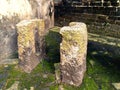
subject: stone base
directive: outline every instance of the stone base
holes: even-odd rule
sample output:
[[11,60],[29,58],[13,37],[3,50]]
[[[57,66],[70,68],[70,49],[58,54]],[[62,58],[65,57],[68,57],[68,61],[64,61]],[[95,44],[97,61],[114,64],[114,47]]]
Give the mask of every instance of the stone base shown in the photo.
[[[71,65],[66,63],[67,64],[62,65],[61,67],[61,71],[62,75],[61,73],[62,78],[62,82],[65,83],[76,86],[78,86],[82,84],[82,79],[83,81],[84,74],[86,70],[86,64],[85,63],[82,65],[78,67],[72,66]],[[86,62],[85,60],[84,62]]]
[[25,54],[24,61],[21,60],[19,63],[19,67],[27,73],[31,73],[31,72],[40,62],[39,56],[38,58],[35,54],[31,54],[33,55],[27,56]]

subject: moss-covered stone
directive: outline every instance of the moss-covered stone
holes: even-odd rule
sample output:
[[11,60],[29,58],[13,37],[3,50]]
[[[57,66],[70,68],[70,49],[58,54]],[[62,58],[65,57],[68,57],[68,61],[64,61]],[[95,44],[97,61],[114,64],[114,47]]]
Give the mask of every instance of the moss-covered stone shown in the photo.
[[27,20],[21,21],[18,25],[17,23],[18,32],[17,30],[18,34],[18,50],[20,62],[20,67],[26,72],[30,73],[38,64],[41,58],[42,59],[44,57],[45,53],[44,35],[45,25],[43,20],[37,19],[33,19],[35,20]]
[[70,22],[70,26],[68,26],[61,28],[60,33],[62,36],[62,44],[61,42],[60,47],[61,63],[61,70],[62,82],[77,86],[79,86],[82,82],[82,78],[83,80],[84,73],[86,70],[86,61],[87,45],[87,29],[85,24],[83,23],[76,22],[72,22],[71,24]]

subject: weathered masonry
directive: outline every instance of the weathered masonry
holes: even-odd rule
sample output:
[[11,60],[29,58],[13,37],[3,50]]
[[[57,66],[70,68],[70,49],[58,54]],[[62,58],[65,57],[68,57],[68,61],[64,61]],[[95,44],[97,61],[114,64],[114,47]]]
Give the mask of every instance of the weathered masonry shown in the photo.
[[82,83],[83,77],[86,70],[86,62],[87,46],[87,29],[85,24],[83,23],[73,22],[69,24],[71,25],[70,26],[66,26],[62,28],[61,27],[60,33],[62,36],[62,43],[60,45],[60,49],[61,60],[60,62],[61,66],[60,70],[61,68],[61,78],[63,83],[66,83],[71,85],[78,86]]
[[25,72],[29,73],[37,66],[40,61],[45,55],[45,44],[44,39],[45,25],[44,20],[40,19],[34,19],[32,20],[24,20],[17,24],[18,42],[18,52],[20,61],[19,65]]
[[17,58],[18,47],[17,44],[17,33],[16,24],[20,22],[22,20],[28,20],[37,18],[40,19],[44,19],[45,23],[45,27],[44,34],[46,34],[50,28],[54,26],[54,5],[53,0],[16,0],[18,1],[12,0],[0,0],[0,63],[6,60],[12,61],[14,59],[12,58]]

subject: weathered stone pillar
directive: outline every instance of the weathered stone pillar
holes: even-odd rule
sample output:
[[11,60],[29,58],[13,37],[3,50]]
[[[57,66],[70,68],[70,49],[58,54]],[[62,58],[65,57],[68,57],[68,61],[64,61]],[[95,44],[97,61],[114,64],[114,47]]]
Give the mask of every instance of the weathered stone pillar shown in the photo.
[[44,45],[45,47],[44,43],[45,45],[44,40],[44,35],[45,25],[43,20],[39,19],[34,19],[32,20],[24,20],[17,24],[17,26],[18,32],[17,30],[18,36],[18,50],[20,62],[19,63],[20,67],[26,72],[29,73],[37,66],[40,61],[40,59],[42,59],[43,58],[45,54],[45,50]]
[[66,83],[71,85],[78,86],[82,83],[83,77],[86,70],[86,62],[87,46],[87,29],[85,24],[83,23],[76,22],[72,22],[71,24],[70,22],[70,26],[66,26],[62,28],[61,27],[60,34],[61,34],[63,38],[62,39],[62,44],[61,42],[60,47],[61,63],[60,63],[61,65],[61,78],[63,83]]

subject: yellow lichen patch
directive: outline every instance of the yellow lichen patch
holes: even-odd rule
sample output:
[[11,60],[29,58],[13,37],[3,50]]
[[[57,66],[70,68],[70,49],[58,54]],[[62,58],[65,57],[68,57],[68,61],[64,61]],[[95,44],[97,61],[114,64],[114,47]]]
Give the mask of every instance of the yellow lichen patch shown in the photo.
[[83,80],[84,73],[86,70],[86,62],[85,58],[86,60],[87,46],[87,32],[86,25],[82,23],[75,22],[70,24],[72,25],[70,26],[66,26],[62,28],[61,27],[60,33],[62,36],[62,41],[60,45],[60,49],[61,65],[61,74],[62,82],[66,83],[71,85],[78,86],[82,83],[82,78]]
[[34,19],[30,20],[24,20],[17,24],[18,42],[18,51],[19,55],[20,63],[23,63],[20,65],[22,69],[24,69],[25,72],[30,73],[32,69],[36,67],[40,60],[41,59],[43,58],[45,52],[43,51],[44,39],[43,40],[44,30],[45,30],[44,27],[44,20],[38,19]]
[[[33,47],[35,43],[34,42],[34,32],[33,31],[35,27],[35,25],[31,23],[28,24],[28,26],[20,26],[21,23],[17,25],[18,27],[18,44],[19,50],[18,51],[19,53],[23,53],[24,52],[24,48],[30,47],[30,45],[33,45]],[[35,52],[35,48],[33,51]]]
[[86,54],[87,48],[87,32],[86,25],[82,23],[74,22],[69,24],[71,25],[69,26],[68,26],[61,28],[60,33],[61,34],[63,38],[62,37],[62,42],[60,46],[61,52],[61,63],[64,64],[67,62],[67,63],[71,63],[72,65],[71,61],[74,60],[72,61],[76,60],[76,61],[78,65],[78,66],[82,64],[83,62],[83,58],[85,57],[84,55]]
[[[44,30],[44,24],[43,20],[35,19],[36,20],[30,20],[32,21],[28,20],[21,21],[18,25],[17,23],[18,32],[17,30],[18,34],[18,41],[19,51],[18,49],[19,53],[20,53],[24,52],[24,48],[26,48],[32,46],[30,45],[35,46],[35,37],[34,32],[35,34],[35,28],[38,27],[39,29],[38,28],[39,32],[37,32],[41,35]],[[35,52],[35,47],[31,47],[33,48],[33,52]]]

